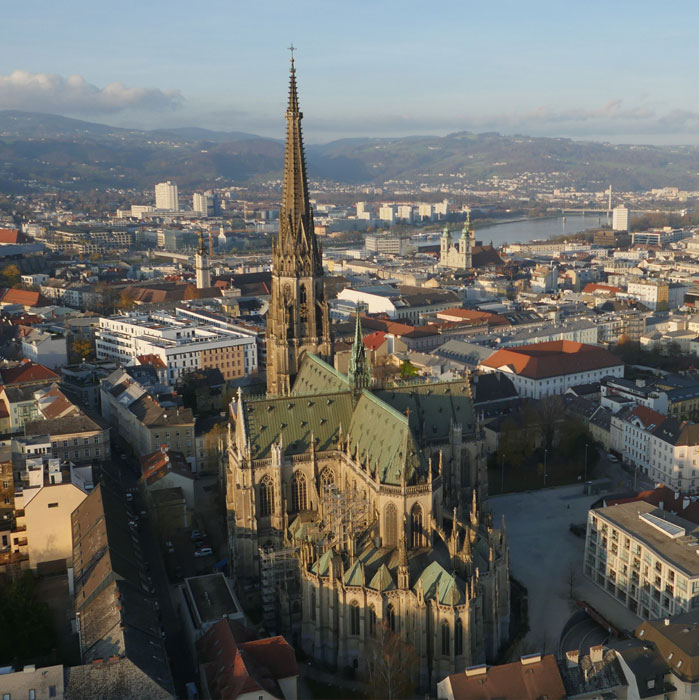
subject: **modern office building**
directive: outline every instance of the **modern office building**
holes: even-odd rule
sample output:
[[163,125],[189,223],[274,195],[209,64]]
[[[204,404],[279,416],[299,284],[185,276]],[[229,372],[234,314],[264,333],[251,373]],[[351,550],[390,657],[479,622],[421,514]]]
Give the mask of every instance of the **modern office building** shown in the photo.
[[613,208],[612,217],[612,229],[615,231],[629,231],[629,210],[623,206]]

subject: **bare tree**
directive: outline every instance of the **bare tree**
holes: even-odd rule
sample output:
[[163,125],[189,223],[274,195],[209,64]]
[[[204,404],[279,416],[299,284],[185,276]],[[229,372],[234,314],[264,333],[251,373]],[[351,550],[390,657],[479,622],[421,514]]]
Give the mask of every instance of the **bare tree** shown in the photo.
[[578,567],[574,561],[569,561],[564,573],[565,581],[568,591],[569,600],[575,600],[576,596],[576,588],[575,588],[578,576]]
[[402,640],[398,634],[391,630],[387,623],[377,624],[375,637],[367,643],[367,682],[371,689],[372,697],[377,699],[396,700],[402,698],[411,698],[414,694],[414,677],[418,664],[418,658],[413,646]]

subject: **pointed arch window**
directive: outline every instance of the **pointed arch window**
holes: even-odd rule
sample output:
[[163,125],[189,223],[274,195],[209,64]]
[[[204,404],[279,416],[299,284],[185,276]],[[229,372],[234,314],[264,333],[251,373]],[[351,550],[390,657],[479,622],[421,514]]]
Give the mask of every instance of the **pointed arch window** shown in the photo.
[[329,488],[335,484],[335,476],[333,471],[327,466],[321,473],[320,477],[321,485],[321,490],[324,495]]
[[311,587],[310,594],[310,619],[315,622],[316,619],[316,589]]
[[360,635],[360,614],[359,605],[357,601],[352,601],[350,604],[350,635]]
[[441,653],[446,656],[450,655],[450,634],[449,625],[447,621],[443,621],[441,625]]
[[415,549],[424,546],[423,533],[423,515],[421,506],[416,502],[411,509],[411,547]]
[[259,517],[270,517],[274,512],[274,485],[272,477],[267,474],[261,481],[259,487]]
[[463,654],[463,629],[460,617],[456,622],[455,627],[455,655],[459,656]]
[[393,503],[389,503],[386,507],[384,513],[384,546],[391,547],[397,547],[397,511],[395,506]]
[[308,313],[307,290],[305,284],[301,284],[299,288],[299,309],[300,319],[303,323],[307,322],[308,317]]
[[369,633],[373,638],[376,633],[376,611],[373,605],[370,605],[368,613],[368,619]]
[[296,513],[307,510],[307,484],[305,475],[301,472],[295,472],[292,479],[292,510]]
[[389,629],[393,632],[397,631],[396,630],[395,611],[393,605],[389,603],[387,607],[387,622]]

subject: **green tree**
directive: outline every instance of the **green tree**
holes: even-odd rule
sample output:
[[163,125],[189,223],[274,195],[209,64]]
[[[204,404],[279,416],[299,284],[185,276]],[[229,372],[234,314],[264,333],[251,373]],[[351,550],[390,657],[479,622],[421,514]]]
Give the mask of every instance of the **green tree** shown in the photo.
[[401,379],[406,379],[418,376],[418,370],[410,361],[406,359],[401,365],[400,374]]
[[4,267],[0,273],[0,283],[6,287],[16,287],[20,285],[21,281],[21,272],[18,266],[14,264],[9,264]]
[[48,654],[56,645],[56,636],[48,606],[39,600],[36,593],[36,580],[31,572],[26,572],[18,579],[11,582],[0,584],[0,631],[0,665],[22,662]]
[[90,340],[79,338],[72,343],[72,351],[75,356],[80,359],[92,359],[93,353],[93,348]]

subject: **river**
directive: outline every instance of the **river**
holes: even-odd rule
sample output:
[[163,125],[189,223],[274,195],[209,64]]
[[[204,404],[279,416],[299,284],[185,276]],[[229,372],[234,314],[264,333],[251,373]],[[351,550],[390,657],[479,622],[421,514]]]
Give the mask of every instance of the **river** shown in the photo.
[[475,230],[475,239],[486,245],[492,244],[497,247],[509,243],[526,242],[538,239],[545,240],[564,234],[575,234],[607,223],[607,218],[605,214],[591,214],[583,215],[575,214],[552,218],[520,220],[486,226]]

